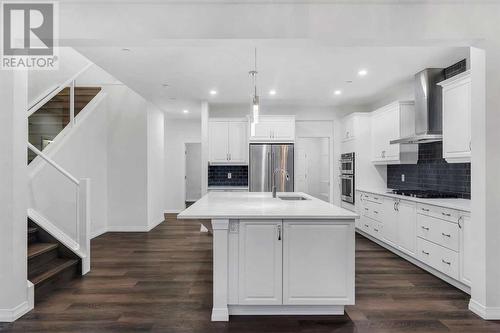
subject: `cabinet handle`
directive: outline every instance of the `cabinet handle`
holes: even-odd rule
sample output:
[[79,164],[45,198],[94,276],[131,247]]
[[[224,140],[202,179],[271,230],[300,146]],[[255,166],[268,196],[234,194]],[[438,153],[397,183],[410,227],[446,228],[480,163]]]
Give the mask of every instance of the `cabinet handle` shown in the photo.
[[442,263],[449,265],[451,265],[451,262],[447,261],[443,259],[442,258]]
[[448,216],[448,217],[452,215],[450,213],[446,213],[442,212],[443,217],[444,216]]
[[398,201],[396,204],[396,211],[400,212],[399,211],[399,206],[400,202]]
[[231,160],[232,159],[231,154],[230,152],[229,154],[229,160]]
[[281,226],[279,225],[277,226],[278,230],[278,241],[281,241]]
[[363,208],[367,211],[370,209],[367,208]]
[[429,212],[430,210],[425,208],[421,208],[422,211]]
[[374,228],[375,233],[376,232],[379,232],[379,229]]
[[370,226],[368,224],[364,224],[366,225],[364,226],[368,228]]
[[374,211],[375,214],[378,214],[378,211]]
[[463,221],[463,216],[460,216],[458,220],[458,225],[461,230],[462,228],[461,222]]
[[396,211],[396,206],[397,202],[394,202],[393,209],[394,207],[394,211]]
[[442,232],[442,236],[444,236],[450,238],[451,236],[451,234],[446,234]]
[[427,227],[421,226],[421,228],[427,231],[429,231],[429,228]]
[[424,251],[423,249],[422,252],[422,253],[426,255],[429,255],[429,252]]

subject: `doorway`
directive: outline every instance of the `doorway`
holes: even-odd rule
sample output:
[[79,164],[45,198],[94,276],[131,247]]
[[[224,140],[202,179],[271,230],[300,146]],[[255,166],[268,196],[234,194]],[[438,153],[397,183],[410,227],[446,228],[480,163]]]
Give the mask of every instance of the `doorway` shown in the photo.
[[306,193],[319,199],[328,202],[330,201],[330,143],[328,137],[299,137],[296,142],[296,170],[295,174],[296,178],[296,190],[302,192]]
[[201,198],[201,143],[185,143],[185,201],[186,207],[188,207],[199,199]]

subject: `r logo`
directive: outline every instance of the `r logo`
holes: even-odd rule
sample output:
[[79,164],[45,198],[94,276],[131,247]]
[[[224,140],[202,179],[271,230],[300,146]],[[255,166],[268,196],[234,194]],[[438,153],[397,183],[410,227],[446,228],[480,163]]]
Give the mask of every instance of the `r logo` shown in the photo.
[[54,3],[12,3],[3,3],[3,56],[48,56],[53,55],[54,43]]

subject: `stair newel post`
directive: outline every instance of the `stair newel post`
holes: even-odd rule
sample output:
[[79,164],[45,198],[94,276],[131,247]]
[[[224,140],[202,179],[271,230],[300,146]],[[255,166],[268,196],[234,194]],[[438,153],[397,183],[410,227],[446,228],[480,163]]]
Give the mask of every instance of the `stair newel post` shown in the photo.
[[78,241],[81,251],[86,255],[82,260],[82,275],[84,275],[90,271],[90,234],[91,230],[90,221],[90,178],[82,178],[79,183],[77,196],[78,202],[78,214],[77,219],[78,237]]

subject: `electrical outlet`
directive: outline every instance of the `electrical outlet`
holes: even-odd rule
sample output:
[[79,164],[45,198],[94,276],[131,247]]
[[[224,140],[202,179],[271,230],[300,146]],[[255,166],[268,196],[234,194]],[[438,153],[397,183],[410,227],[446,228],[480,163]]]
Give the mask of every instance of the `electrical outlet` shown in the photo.
[[405,182],[405,174],[402,174],[401,177],[401,181],[404,182]]
[[232,174],[231,173],[227,173],[227,178],[230,179],[232,178]]

